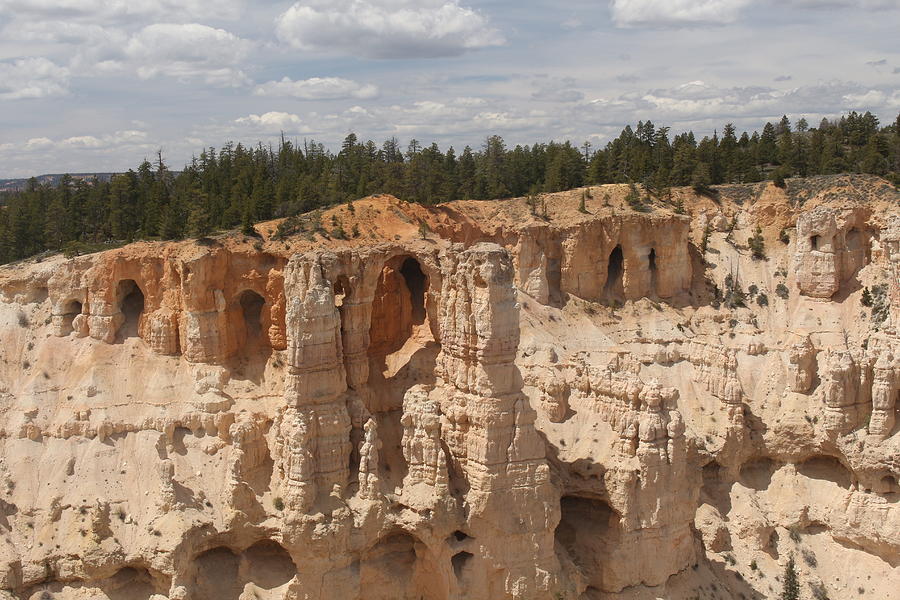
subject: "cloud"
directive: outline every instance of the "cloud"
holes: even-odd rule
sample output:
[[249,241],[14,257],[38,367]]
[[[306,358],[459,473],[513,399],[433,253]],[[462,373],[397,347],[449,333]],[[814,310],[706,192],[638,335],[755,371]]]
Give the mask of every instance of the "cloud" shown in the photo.
[[[13,15],[32,17],[45,17],[70,21],[74,19],[95,22],[133,21],[137,19],[157,19],[174,20],[180,18],[210,18],[210,4],[204,0],[4,0],[0,0],[0,13],[8,12]],[[219,19],[234,19],[239,16],[243,3],[238,0],[217,0],[215,4],[215,16]]]
[[781,75],[774,78],[775,83],[776,82],[783,82],[790,81],[794,78],[790,75]]
[[271,81],[258,85],[254,90],[254,95],[263,96],[288,96],[305,100],[330,100],[347,98],[370,99],[377,97],[379,93],[377,86],[370,84],[363,84],[347,79],[336,77],[315,77],[303,80],[295,80],[285,77],[278,81]]
[[833,81],[781,90],[765,86],[721,87],[699,80],[694,80],[674,87],[649,90],[643,93],[629,93],[611,98],[599,98],[579,106],[567,119],[580,125],[581,129],[586,130],[593,124],[607,125],[633,123],[639,115],[651,116],[653,120],[670,125],[676,131],[690,128],[711,129],[730,121],[741,127],[756,129],[767,120],[778,119],[782,114],[805,115],[809,119],[835,115],[851,110],[870,110],[877,114],[886,111],[893,111],[895,106],[900,105],[900,92],[889,87],[871,88],[852,82]]
[[68,93],[69,70],[54,63],[44,57],[29,57],[10,61],[0,62],[0,100],[33,99],[64,95]]
[[894,90],[890,93],[882,90],[871,89],[864,92],[844,95],[843,99],[848,109],[863,110],[868,110],[872,107],[879,107],[896,108],[900,107],[900,90]]
[[687,26],[709,24],[725,24],[735,22],[739,16],[741,9],[750,4],[750,0],[611,0],[610,7],[613,20],[617,27],[656,27]]
[[276,19],[276,34],[281,41],[296,49],[328,52],[335,51],[356,56],[387,59],[408,58],[429,58],[459,55],[468,50],[500,45],[504,43],[504,37],[490,25],[486,17],[454,0],[302,0],[295,3]]
[[[619,28],[646,27],[664,28],[673,27],[685,27],[705,25],[723,25],[733,23],[742,16],[743,9],[753,4],[752,0],[611,0],[610,9],[613,21]],[[853,8],[867,10],[882,10],[896,8],[900,5],[896,0],[768,0],[775,9],[783,9],[790,6],[803,9],[820,9]]]
[[81,150],[110,151],[120,150],[126,147],[145,147],[148,140],[147,132],[140,130],[119,130],[111,133],[96,135],[79,135],[52,139],[48,137],[39,137],[31,138],[20,144],[10,143],[7,148],[19,152],[39,152],[43,153],[49,150]]
[[273,111],[261,115],[253,114],[233,120],[234,122],[243,132],[251,132],[257,134],[276,134],[282,132],[289,134],[299,134],[312,132],[298,115],[290,113]]
[[898,2],[895,0],[788,0],[788,3],[802,8],[821,9],[825,9],[847,7],[864,9],[869,10],[881,10],[898,8]]
[[571,78],[538,78],[536,84],[537,90],[530,96],[536,100],[563,103],[577,102],[583,100],[584,94],[575,88],[576,81]]
[[885,59],[880,59],[878,60],[867,61],[865,65],[872,66],[883,66],[887,64],[887,60]]
[[248,83],[249,79],[237,66],[251,49],[251,43],[225,30],[194,23],[190,24],[157,24],[146,26],[129,39],[124,49],[124,55],[136,68],[138,76],[145,79],[161,76],[168,76],[183,80],[199,79],[209,84],[234,87]]

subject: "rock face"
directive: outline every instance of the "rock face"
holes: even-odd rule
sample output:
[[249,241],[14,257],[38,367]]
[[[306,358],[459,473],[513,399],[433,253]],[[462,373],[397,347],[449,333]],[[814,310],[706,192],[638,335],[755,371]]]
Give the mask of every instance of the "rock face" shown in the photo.
[[[900,260],[898,195],[879,180],[861,178],[822,180],[802,204],[765,185],[721,189],[716,202],[676,190],[688,216],[659,205],[649,214],[627,209],[622,185],[591,189],[587,215],[576,210],[582,191],[550,195],[546,219],[532,216],[523,200],[423,208],[381,196],[324,214],[360,231],[355,240],[279,239],[264,225],[260,241],[235,235],[177,243],[142,243],[83,257],[28,262],[0,269],[0,532],[0,598],[389,600],[666,598],[775,596],[786,556],[795,554],[808,597],[888,597],[900,584],[900,443],[897,400],[900,393]],[[768,259],[756,262],[739,242],[762,226]],[[417,221],[435,232],[422,240]]]

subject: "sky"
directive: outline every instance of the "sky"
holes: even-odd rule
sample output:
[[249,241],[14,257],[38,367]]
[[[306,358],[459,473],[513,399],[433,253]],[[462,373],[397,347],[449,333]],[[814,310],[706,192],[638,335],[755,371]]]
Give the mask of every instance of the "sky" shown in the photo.
[[785,114],[815,123],[854,110],[870,110],[887,125],[900,111],[900,0],[325,0],[275,1],[215,0],[0,0],[0,177],[25,177],[44,173],[123,171],[162,151],[169,166],[178,169],[204,148],[229,142],[275,143],[282,133],[291,140],[317,140],[335,149],[350,131],[379,143],[388,138],[477,148],[489,134],[502,135],[509,145],[562,140],[602,147],[626,125],[644,120],[705,136],[729,122],[749,132]]

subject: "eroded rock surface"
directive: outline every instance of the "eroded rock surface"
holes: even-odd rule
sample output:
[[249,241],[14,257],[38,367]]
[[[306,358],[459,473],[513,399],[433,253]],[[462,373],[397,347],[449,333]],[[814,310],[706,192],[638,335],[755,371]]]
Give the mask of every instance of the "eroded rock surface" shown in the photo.
[[[547,218],[532,217],[524,200],[455,203],[430,209],[379,196],[325,213],[360,235],[344,242],[309,233],[279,240],[273,224],[262,224],[260,240],[234,235],[176,243],[140,243],[89,256],[29,261],[0,269],[0,594],[17,598],[235,600],[721,598],[773,598],[787,555],[796,555],[806,598],[888,597],[900,587],[900,406],[900,245],[898,193],[875,177],[812,179],[813,191],[757,185],[723,187],[715,200],[675,190],[686,215],[659,201],[650,213],[635,213],[623,202],[627,186],[593,187],[585,214],[577,210],[582,191],[549,195]],[[745,242],[761,226],[768,258],[753,261]],[[422,220],[433,233],[420,237]]]

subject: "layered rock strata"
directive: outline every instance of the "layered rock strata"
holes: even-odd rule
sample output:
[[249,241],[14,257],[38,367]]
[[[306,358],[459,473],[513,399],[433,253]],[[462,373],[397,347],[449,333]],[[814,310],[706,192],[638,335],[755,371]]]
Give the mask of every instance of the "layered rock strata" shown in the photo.
[[[898,403],[900,371],[897,193],[878,180],[832,178],[802,202],[769,185],[722,189],[715,200],[676,190],[684,216],[659,203],[651,213],[636,213],[625,205],[623,185],[551,195],[547,217],[531,216],[524,201],[464,202],[428,209],[387,198],[366,199],[323,216],[358,223],[359,239],[344,241],[273,236],[274,226],[262,226],[260,240],[235,235],[180,243],[140,243],[89,256],[24,262],[0,270],[0,443],[0,589],[12,598],[454,599],[771,597],[787,556],[797,555],[806,596],[840,598],[896,590],[900,550]],[[756,261],[742,242],[761,226],[768,258]],[[838,568],[849,561],[859,566],[853,574]],[[584,192],[588,214],[576,209]]]

